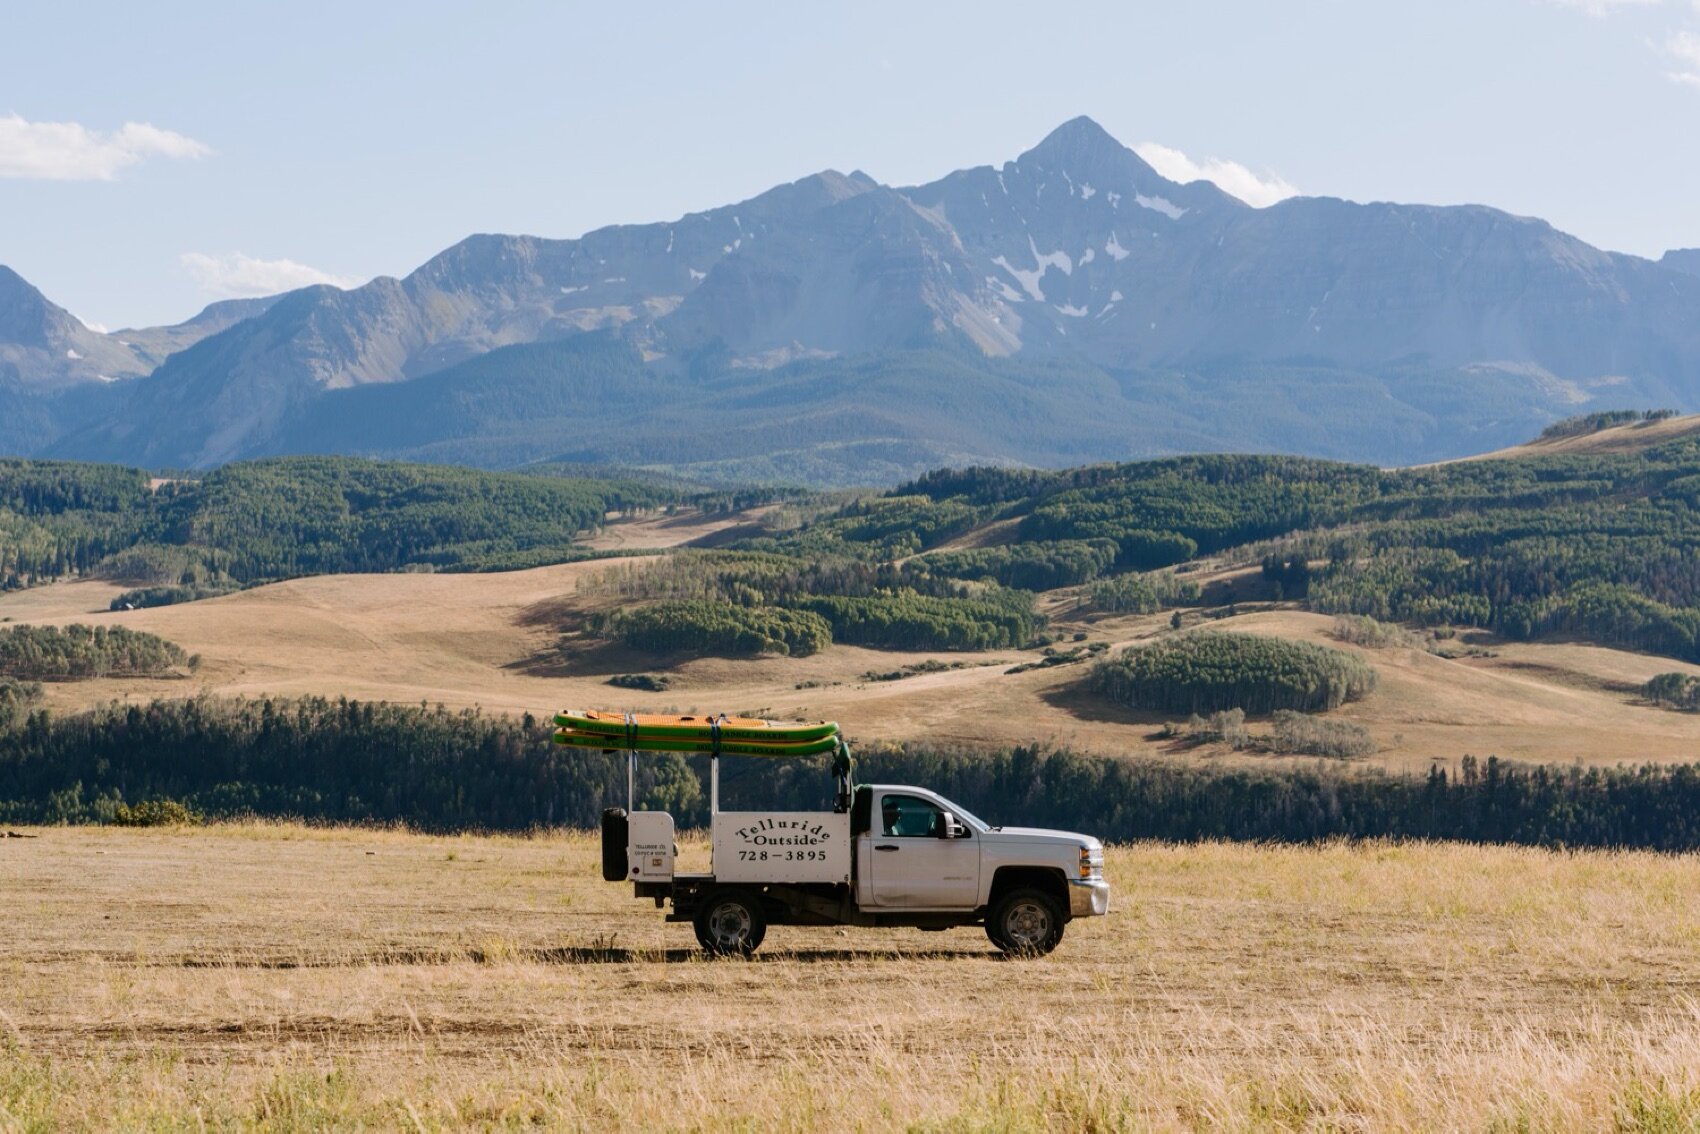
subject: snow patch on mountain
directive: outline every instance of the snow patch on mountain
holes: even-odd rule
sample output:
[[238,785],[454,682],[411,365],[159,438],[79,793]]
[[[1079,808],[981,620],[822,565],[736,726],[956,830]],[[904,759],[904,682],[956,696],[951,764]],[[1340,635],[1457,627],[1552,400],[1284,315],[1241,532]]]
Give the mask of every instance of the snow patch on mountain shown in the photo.
[[1179,220],[1188,210],[1184,208],[1177,206],[1167,199],[1159,196],[1148,196],[1136,193],[1135,197],[1136,203],[1143,207],[1161,214],[1172,220]]
[[1029,234],[1029,248],[1036,265],[1035,269],[1023,269],[1013,266],[1006,257],[1001,255],[993,259],[993,263],[1007,272],[1021,284],[1023,289],[1032,299],[1043,302],[1047,299],[1040,284],[1048,268],[1055,267],[1065,274],[1072,274],[1074,264],[1072,258],[1064,251],[1042,253],[1038,250],[1033,237]]

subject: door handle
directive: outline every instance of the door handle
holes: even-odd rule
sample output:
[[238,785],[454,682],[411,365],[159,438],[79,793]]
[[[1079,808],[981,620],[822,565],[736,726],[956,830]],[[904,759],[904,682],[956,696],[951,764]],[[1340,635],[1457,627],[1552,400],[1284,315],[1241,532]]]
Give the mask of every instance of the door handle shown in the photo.
[[874,849],[877,851],[886,852],[892,852],[897,851],[901,848],[897,845],[885,844],[883,845],[876,845]]

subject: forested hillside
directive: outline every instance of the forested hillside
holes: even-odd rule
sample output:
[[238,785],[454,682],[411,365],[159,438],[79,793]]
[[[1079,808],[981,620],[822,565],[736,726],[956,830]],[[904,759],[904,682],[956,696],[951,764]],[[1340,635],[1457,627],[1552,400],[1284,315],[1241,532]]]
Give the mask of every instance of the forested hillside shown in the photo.
[[[1700,652],[1700,439],[1682,439],[1639,452],[1523,457],[1398,470],[1276,456],[1208,456],[1054,471],[983,468],[937,471],[882,496],[860,499],[797,529],[747,543],[746,548],[812,560],[901,561],[906,586],[925,578],[985,579],[1038,588],[1091,583],[1088,598],[1108,610],[1152,610],[1167,602],[1228,603],[1251,595],[1304,601],[1314,610],[1425,624],[1482,627],[1518,640],[1557,634],[1695,660]],[[1260,578],[1198,597],[1185,576],[1190,560],[1261,566]],[[951,549],[988,532],[990,545]]]
[[304,456],[235,464],[192,478],[155,483],[141,470],[108,465],[0,460],[0,588],[9,589],[83,573],[153,586],[212,589],[304,574],[387,571],[408,568],[476,570],[530,566],[572,558],[579,534],[600,527],[607,511],[654,507],[684,498],[685,490],[662,483],[494,473],[458,468]]
[[[605,592],[646,614],[605,620],[600,629],[655,650],[670,640],[705,653],[820,649],[823,621],[834,641],[889,648],[973,649],[1028,645],[1044,630],[1031,594],[1068,586],[1106,612],[1155,610],[1167,605],[1227,605],[1253,597],[1301,601],[1314,610],[1409,623],[1483,628],[1516,640],[1559,635],[1700,661],[1700,438],[1683,437],[1636,452],[1559,453],[1394,470],[1283,456],[1202,456],[1055,471],[988,468],[937,471],[886,493],[786,506],[769,532],[720,551],[676,555],[664,570],[608,575]],[[754,495],[692,498],[690,486],[668,481],[525,475],[336,458],[283,458],[228,466],[199,478],[152,484],[141,470],[62,463],[0,461],[0,587],[90,572],[136,584],[135,604],[175,600],[281,577],[328,572],[509,569],[574,558],[578,534],[601,524],[605,513],[694,499],[709,506],[751,503]],[[1259,568],[1254,577],[1198,589],[1194,561]]]

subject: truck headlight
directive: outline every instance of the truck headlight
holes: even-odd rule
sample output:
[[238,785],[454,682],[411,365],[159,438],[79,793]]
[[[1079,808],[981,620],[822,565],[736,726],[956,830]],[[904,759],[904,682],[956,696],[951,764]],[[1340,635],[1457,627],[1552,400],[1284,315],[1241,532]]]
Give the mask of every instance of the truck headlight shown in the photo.
[[1101,850],[1096,852],[1089,846],[1081,846],[1079,853],[1079,878],[1084,879],[1094,879],[1102,876],[1103,859]]

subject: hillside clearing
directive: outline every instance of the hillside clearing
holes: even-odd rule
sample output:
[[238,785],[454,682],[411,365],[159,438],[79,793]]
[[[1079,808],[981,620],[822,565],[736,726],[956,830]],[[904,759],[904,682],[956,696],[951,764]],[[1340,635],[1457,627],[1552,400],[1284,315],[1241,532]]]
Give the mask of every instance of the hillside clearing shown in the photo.
[[[815,656],[657,661],[631,651],[577,646],[557,655],[558,625],[614,600],[576,594],[579,581],[609,567],[601,561],[501,573],[338,575],[299,579],[193,603],[115,613],[104,611],[117,589],[100,581],[56,584],[0,595],[0,616],[18,623],[115,625],[157,633],[203,659],[195,675],[171,680],[95,680],[49,686],[48,705],[63,711],[101,702],[212,693],[254,696],[314,694],[543,714],[568,705],[668,711],[757,711],[780,717],[837,719],[853,739],[1003,744],[1043,742],[1103,753],[1197,758],[1213,750],[1184,747],[1156,735],[1168,716],[1123,710],[1078,688],[1090,662],[1007,674],[1010,664],[1039,657],[1030,651],[902,652],[837,645]],[[1656,673],[1700,669],[1671,659],[1573,643],[1494,643],[1490,656],[1449,661],[1414,649],[1363,650],[1332,639],[1333,617],[1273,608],[1210,623],[1214,628],[1311,641],[1361,653],[1378,671],[1377,692],[1333,714],[1368,727],[1378,747],[1373,761],[1416,771],[1472,753],[1548,763],[1687,761],[1700,749],[1700,717],[1643,704],[1636,690]],[[1045,597],[1055,630],[1123,646],[1168,633],[1168,615],[1097,617],[1058,594]],[[664,694],[609,687],[609,675],[654,670],[673,679]],[[931,659],[966,666],[882,683],[863,677]]]
[[0,843],[0,896],[17,915],[0,920],[0,1126],[140,1126],[183,1119],[268,1126],[548,1124],[702,1129],[986,1125],[1017,1129],[1497,1125],[1545,1130],[1692,1124],[1700,1115],[1700,984],[1689,961],[1700,934],[1700,858],[1384,844],[1298,848],[1139,845],[1110,850],[1117,906],[1108,919],[1075,923],[1058,953],[1039,962],[1003,962],[978,932],[775,929],[756,963],[703,961],[682,928],[598,877],[590,837],[437,838],[389,832],[239,825],[180,830],[38,829]]

